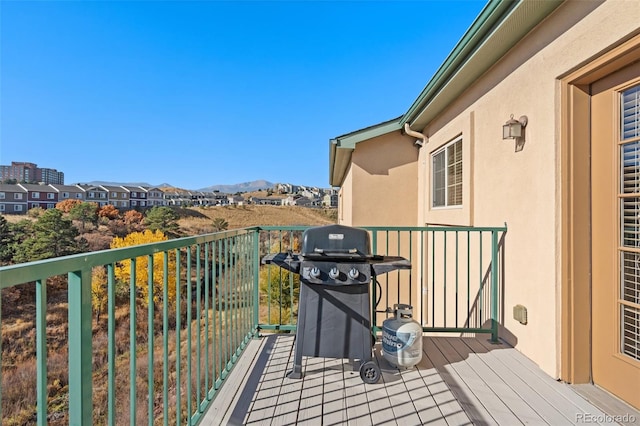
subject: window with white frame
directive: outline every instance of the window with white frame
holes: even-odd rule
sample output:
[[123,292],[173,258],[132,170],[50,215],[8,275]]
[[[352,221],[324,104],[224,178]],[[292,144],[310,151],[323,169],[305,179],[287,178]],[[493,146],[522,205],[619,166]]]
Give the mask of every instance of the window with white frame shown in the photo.
[[32,198],[39,199],[40,197],[40,193],[38,192],[33,192],[32,194]]
[[15,205],[14,207],[14,211],[21,211],[23,210],[23,206],[21,205]]
[[5,192],[0,192],[0,199],[5,199]]
[[0,204],[0,211],[5,211],[5,204]]
[[18,200],[22,200],[23,196],[23,194],[21,193],[14,193],[14,199]]
[[51,200],[55,199],[55,194],[53,193],[47,193],[47,199]]
[[55,204],[51,203],[47,203],[47,209],[51,209],[55,208]]
[[62,194],[62,198],[64,199],[68,199],[70,195],[69,194],[68,192],[63,192]]
[[462,174],[463,159],[462,154],[462,139],[460,138],[451,142],[441,149],[432,154],[432,174],[431,178],[432,186],[432,207],[439,207],[458,206],[462,205],[462,191],[463,187]]

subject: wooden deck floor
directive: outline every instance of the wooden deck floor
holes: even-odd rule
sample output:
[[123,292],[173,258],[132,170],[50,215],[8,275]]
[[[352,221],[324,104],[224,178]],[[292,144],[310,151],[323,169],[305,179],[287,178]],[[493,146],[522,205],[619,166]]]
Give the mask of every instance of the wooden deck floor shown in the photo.
[[293,362],[293,335],[270,335],[251,342],[201,423],[205,425],[442,425],[508,425],[531,424],[535,425],[614,424],[605,414],[565,384],[555,381],[515,349],[505,344],[493,345],[483,336],[476,338],[444,337],[427,337],[423,339],[424,357],[416,368],[400,371],[391,367],[380,355],[379,344],[375,348],[376,359],[382,371],[382,378],[378,384],[364,384],[347,360],[305,357],[303,363],[304,379],[292,380],[285,377]]

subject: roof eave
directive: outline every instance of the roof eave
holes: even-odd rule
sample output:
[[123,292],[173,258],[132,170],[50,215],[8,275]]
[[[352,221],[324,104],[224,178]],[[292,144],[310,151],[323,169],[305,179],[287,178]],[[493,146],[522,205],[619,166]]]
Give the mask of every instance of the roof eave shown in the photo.
[[402,128],[399,122],[400,117],[333,138],[329,142],[330,147],[329,158],[329,182],[331,186],[341,186],[346,174],[351,158],[352,153],[355,148],[357,143],[400,130]]
[[[517,1],[493,1],[488,3],[457,45],[400,120],[401,126],[408,121],[415,130],[422,130],[430,121],[441,113],[449,103],[453,101],[499,60],[528,33],[561,4],[563,0],[532,1],[521,0]],[[494,41],[491,45],[487,41]]]

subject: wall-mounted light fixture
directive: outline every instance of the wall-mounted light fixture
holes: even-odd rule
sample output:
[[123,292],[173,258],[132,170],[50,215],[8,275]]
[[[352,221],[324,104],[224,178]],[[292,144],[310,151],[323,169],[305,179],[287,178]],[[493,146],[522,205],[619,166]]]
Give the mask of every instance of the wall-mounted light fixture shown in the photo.
[[503,126],[503,139],[517,139],[523,137],[523,130],[526,126],[528,122],[527,116],[522,116],[517,120],[513,118],[513,113],[510,118]]

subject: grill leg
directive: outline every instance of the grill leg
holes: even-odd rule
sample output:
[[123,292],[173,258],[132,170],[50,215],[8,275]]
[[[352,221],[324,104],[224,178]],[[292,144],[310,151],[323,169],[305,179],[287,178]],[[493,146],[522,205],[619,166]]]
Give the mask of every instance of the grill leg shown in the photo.
[[294,362],[293,369],[287,373],[287,377],[291,379],[301,379],[303,375],[302,372],[302,361],[304,336],[304,332],[306,324],[307,294],[307,286],[303,283],[301,283],[300,288],[298,314],[299,312],[296,333],[294,351]]

